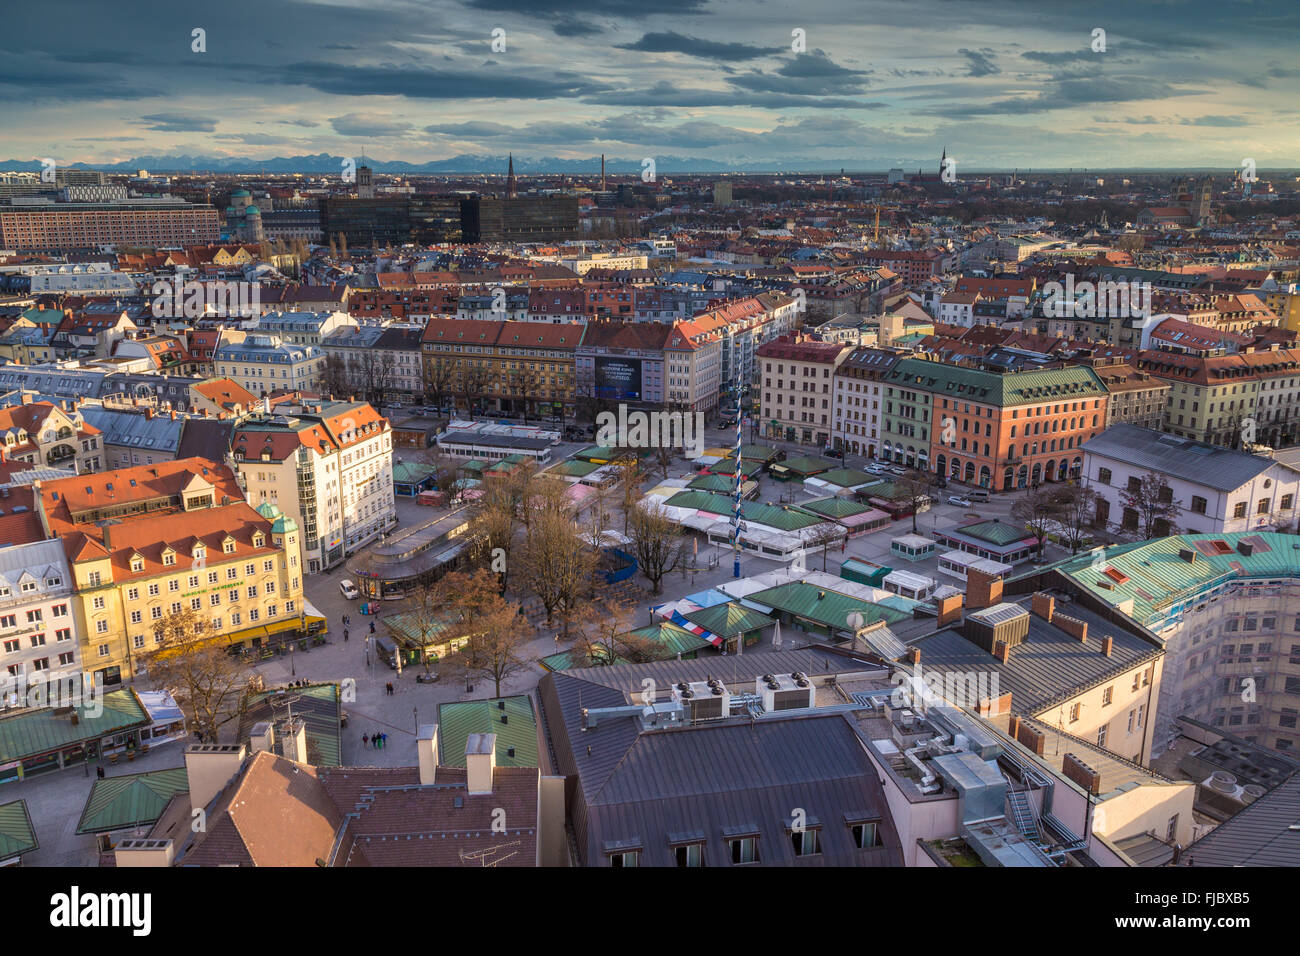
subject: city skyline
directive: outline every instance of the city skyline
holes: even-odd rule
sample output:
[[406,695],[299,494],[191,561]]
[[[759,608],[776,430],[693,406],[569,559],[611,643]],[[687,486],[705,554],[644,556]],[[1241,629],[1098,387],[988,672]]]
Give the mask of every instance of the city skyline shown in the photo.
[[933,168],[944,148],[962,169],[1236,167],[1248,156],[1262,168],[1292,166],[1298,153],[1293,100],[1300,70],[1289,66],[1284,49],[1300,30],[1300,16],[1278,2],[1228,8],[1195,0],[1163,6],[1035,4],[1030,22],[1024,4],[934,1],[864,4],[848,24],[832,3],[816,0],[793,13],[773,5],[677,0],[651,7],[613,0],[523,5],[505,0],[359,6],[349,2],[234,3],[162,20],[134,14],[134,2],[112,8],[80,3],[55,33],[41,29],[34,8],[14,10],[1,46],[20,67],[0,72],[0,83],[14,120],[0,142],[4,160],[112,165],[142,157],[246,158],[252,165],[278,157],[369,154],[389,163],[425,164],[454,157],[575,159],[669,157],[698,162],[702,171]]

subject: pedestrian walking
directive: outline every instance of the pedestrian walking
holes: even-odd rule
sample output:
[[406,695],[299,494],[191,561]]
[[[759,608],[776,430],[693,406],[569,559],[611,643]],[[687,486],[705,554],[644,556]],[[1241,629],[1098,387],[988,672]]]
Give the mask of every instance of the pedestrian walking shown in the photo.
[[372,634],[376,633],[375,621],[374,623],[373,619],[369,624],[370,629],[370,633]]
[[369,745],[370,739],[369,734],[363,734],[363,747]]
[[103,766],[97,766],[97,779],[103,779],[107,776],[103,767]]
[[349,638],[349,632],[345,627],[344,634],[344,639],[345,643],[348,642]]
[[381,733],[380,742],[380,749],[385,749],[386,743],[387,734],[386,733]]

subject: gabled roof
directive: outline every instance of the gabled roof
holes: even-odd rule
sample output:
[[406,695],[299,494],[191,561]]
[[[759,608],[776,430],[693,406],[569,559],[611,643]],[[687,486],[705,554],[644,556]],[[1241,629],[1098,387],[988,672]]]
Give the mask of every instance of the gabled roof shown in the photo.
[[1233,491],[1272,466],[1286,467],[1275,460],[1233,449],[1168,434],[1130,424],[1117,424],[1091,439],[1082,446],[1083,453],[1102,456],[1139,469],[1149,470],[1220,491]]

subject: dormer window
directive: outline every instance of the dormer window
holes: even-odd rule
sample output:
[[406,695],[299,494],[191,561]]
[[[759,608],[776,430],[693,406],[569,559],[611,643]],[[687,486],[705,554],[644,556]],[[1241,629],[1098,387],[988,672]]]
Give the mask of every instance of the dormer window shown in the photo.
[[223,552],[226,554],[233,554],[235,551],[235,542],[233,538],[227,537],[223,542]]
[[136,555],[131,558],[130,567],[132,572],[141,572],[144,568],[143,557]]
[[265,536],[259,532],[254,534],[253,539],[253,545],[256,547],[263,547],[265,543]]
[[174,566],[176,563],[176,552],[170,549],[168,549],[162,553],[162,561],[165,566]]
[[206,556],[206,548],[201,543],[192,549],[192,557],[197,560],[203,560]]
[[21,583],[20,588],[22,593],[29,593],[37,590],[37,585],[35,581],[27,580]]

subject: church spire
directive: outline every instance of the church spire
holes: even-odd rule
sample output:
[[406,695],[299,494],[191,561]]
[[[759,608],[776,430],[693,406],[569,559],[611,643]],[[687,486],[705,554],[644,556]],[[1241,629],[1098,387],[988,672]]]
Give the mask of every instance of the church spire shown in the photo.
[[511,152],[509,156],[506,194],[508,198],[516,198],[518,194],[516,178],[513,168],[513,156]]

